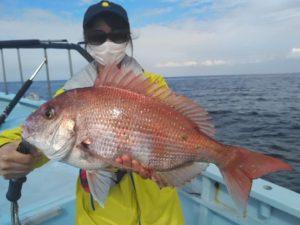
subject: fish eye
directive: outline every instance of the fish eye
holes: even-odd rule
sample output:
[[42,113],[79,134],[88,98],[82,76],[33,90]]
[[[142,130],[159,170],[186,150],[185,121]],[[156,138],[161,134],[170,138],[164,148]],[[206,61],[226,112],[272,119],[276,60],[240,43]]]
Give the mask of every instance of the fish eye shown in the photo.
[[46,119],[50,120],[54,118],[56,113],[55,114],[55,109],[51,107],[50,107],[46,109],[44,115]]

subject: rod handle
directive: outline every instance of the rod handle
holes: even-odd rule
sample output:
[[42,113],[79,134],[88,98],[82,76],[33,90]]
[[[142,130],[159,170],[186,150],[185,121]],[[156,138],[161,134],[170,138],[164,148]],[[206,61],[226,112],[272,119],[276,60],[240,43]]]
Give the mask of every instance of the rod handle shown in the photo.
[[[9,181],[9,185],[8,190],[6,196],[7,199],[12,202],[16,202],[20,199],[21,195],[22,186],[25,181],[26,183],[26,177],[27,176],[16,179],[12,179]],[[29,154],[30,150],[30,146],[29,145],[22,141],[19,145],[17,149],[18,152],[25,154]]]

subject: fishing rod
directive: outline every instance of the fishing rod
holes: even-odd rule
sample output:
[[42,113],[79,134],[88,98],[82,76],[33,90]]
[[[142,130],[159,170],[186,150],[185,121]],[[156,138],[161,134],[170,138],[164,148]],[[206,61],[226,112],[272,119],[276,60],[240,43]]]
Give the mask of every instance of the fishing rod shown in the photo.
[[33,80],[42,67],[46,62],[46,57],[36,70],[30,78],[26,81],[18,92],[12,100],[8,105],[0,116],[0,127],[5,121],[5,120],[8,116],[19,101],[20,100],[31,85],[33,81]]
[[[16,179],[10,179],[9,184],[8,190],[6,196],[6,197],[11,203],[11,224],[14,225],[21,225],[19,218],[18,211],[18,205],[17,201],[20,199],[21,195],[22,186],[23,184],[26,180],[26,176]],[[36,70],[30,78],[26,81],[13,99],[6,108],[0,117],[0,127],[4,122],[5,120],[10,113],[18,102],[28,89],[32,83],[35,77],[42,67],[46,62],[46,58],[43,61]],[[18,145],[17,151],[24,154],[29,154],[32,147],[28,142],[22,141],[19,146]]]
[[[23,183],[27,180],[26,176],[16,179],[10,179],[9,184],[8,190],[6,196],[6,197],[11,203],[11,224],[14,225],[21,225],[21,223],[19,219],[19,209],[18,202],[16,202],[20,199],[21,195],[21,192]],[[29,144],[29,143],[22,140],[17,149],[18,152],[25,154],[29,154],[31,149],[33,149],[33,146]]]

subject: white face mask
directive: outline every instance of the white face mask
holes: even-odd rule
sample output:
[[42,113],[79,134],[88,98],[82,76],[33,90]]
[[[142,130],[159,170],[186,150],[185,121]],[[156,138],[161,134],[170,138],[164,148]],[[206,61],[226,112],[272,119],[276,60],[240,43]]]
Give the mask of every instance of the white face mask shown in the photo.
[[86,50],[96,61],[102,65],[112,64],[112,63],[116,62],[117,64],[121,62],[124,57],[126,53],[127,42],[122,43],[118,44],[110,41],[107,41],[100,45],[93,45],[87,44]]

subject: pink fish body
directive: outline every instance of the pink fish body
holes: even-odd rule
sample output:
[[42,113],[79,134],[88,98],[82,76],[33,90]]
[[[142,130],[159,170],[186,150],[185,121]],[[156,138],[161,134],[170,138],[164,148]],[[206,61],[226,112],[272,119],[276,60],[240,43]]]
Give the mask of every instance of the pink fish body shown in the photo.
[[64,93],[51,100],[43,105],[29,117],[23,127],[23,138],[43,151],[45,155],[51,159],[56,159],[86,170],[104,170],[109,167],[123,167],[115,162],[116,158],[125,154],[130,156],[152,172],[152,179],[156,181],[159,186],[180,186],[198,175],[207,167],[208,163],[214,163],[219,167],[231,195],[240,208],[245,208],[253,179],[278,170],[292,170],[289,165],[277,159],[241,148],[222,144],[214,139],[214,128],[207,112],[197,104],[182,96],[178,96],[166,87],[159,86],[143,76],[111,65],[106,67],[101,77],[97,78],[94,87],[75,89]]

